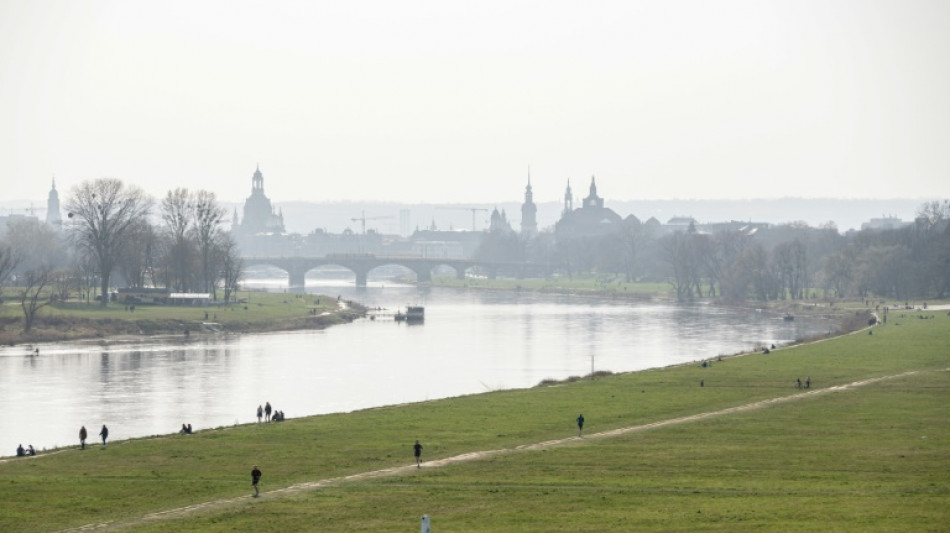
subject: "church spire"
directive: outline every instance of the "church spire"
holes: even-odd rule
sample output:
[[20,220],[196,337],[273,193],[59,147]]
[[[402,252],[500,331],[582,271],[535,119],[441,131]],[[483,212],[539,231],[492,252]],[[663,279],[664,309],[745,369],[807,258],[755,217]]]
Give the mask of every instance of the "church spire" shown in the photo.
[[573,210],[573,199],[572,192],[570,184],[570,180],[568,178],[564,199],[564,213],[567,214]]
[[58,229],[62,228],[62,222],[58,192],[55,185],[55,176],[53,176],[51,189],[48,195],[46,217],[46,223]]

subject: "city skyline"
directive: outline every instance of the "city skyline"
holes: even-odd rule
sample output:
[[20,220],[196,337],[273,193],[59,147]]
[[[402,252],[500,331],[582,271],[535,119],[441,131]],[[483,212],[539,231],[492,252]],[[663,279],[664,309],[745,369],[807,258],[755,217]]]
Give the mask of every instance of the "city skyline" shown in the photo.
[[390,201],[404,203],[490,203],[519,201],[530,172],[536,203],[559,201],[568,179],[580,191],[594,174],[607,202],[650,199],[885,198],[946,199],[950,160],[944,153],[950,134],[950,39],[943,29],[950,5],[939,2],[610,2],[582,6],[569,3],[362,3],[286,2],[276,5],[240,2],[167,3],[94,1],[81,3],[42,2],[0,3],[0,160],[4,161],[4,201],[44,199],[54,175],[62,196],[83,180],[110,176],[141,187],[158,199],[175,187],[210,190],[226,202],[243,202],[258,163],[273,202]]

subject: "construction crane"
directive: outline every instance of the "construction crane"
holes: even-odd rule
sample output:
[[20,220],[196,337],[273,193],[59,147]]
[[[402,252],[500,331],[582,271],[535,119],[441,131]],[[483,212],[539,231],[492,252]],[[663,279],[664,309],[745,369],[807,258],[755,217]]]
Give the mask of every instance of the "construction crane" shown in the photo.
[[486,208],[471,207],[457,206],[437,206],[436,209],[448,209],[463,210],[467,210],[471,211],[472,215],[472,232],[476,231],[476,216],[477,212],[482,211],[487,212],[490,210]]
[[352,222],[360,221],[361,223],[362,234],[365,235],[366,233],[366,220],[376,220],[394,218],[393,216],[384,216],[366,217],[365,212],[361,212],[361,217],[355,218],[351,218]]

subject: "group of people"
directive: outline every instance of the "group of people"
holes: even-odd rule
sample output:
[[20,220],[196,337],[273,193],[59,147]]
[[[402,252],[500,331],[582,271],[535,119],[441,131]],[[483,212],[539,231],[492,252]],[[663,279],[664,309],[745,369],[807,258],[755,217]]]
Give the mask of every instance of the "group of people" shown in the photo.
[[20,443],[16,450],[16,456],[20,457],[27,456],[36,456],[36,451],[31,443],[28,446],[28,448],[24,448]]
[[285,418],[284,412],[280,411],[274,410],[269,402],[265,402],[264,406],[259,405],[257,409],[256,414],[259,423],[263,421],[268,422],[272,422],[283,421]]
[[192,434],[192,427],[191,423],[185,424],[183,422],[181,430],[178,432],[181,434]]
[[[810,377],[811,376],[807,376],[805,381],[804,384],[804,389],[810,389],[811,382]],[[801,389],[803,388],[803,383],[801,379],[800,378],[796,378],[796,388]]]
[[[109,434],[109,429],[104,423],[99,435],[102,439],[103,448],[107,447],[107,441]],[[85,449],[85,442],[88,437],[88,433],[85,427],[86,426],[82,426],[79,432],[79,437],[81,445],[81,449]]]

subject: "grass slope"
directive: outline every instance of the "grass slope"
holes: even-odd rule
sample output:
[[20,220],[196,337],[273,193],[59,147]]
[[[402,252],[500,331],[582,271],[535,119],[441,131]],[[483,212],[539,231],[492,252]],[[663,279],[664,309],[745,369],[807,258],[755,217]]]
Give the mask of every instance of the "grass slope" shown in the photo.
[[[414,531],[422,514],[431,514],[435,531],[792,531],[942,531],[950,520],[950,410],[950,318],[944,311],[927,320],[892,313],[887,326],[822,342],[715,362],[711,367],[681,366],[524,390],[505,391],[416,404],[172,436],[115,442],[107,450],[95,445],[0,463],[0,478],[7,487],[0,510],[0,531],[47,531],[93,524],[140,531]],[[589,437],[542,450],[517,450],[521,446],[572,436],[579,411],[587,418],[586,434],[657,422],[796,394],[794,378],[810,376],[815,390],[909,372],[913,373],[847,390],[805,395],[770,406],[604,438]],[[390,475],[332,483],[316,490],[278,493],[282,488],[302,483],[409,465],[414,438],[425,444],[424,459],[431,460],[485,450],[509,450],[483,459],[444,466],[402,469]],[[151,520],[144,515],[217,500],[226,500],[203,511]],[[262,498],[250,500],[249,470],[256,463],[264,470]]]

